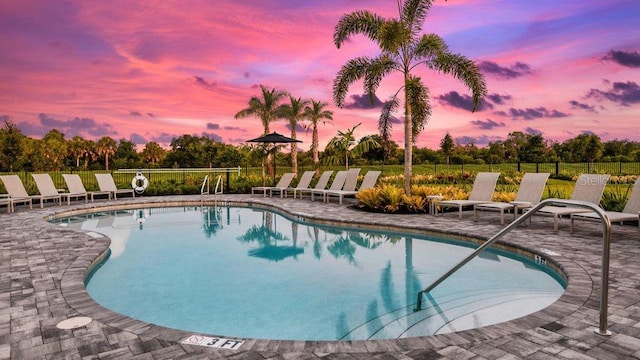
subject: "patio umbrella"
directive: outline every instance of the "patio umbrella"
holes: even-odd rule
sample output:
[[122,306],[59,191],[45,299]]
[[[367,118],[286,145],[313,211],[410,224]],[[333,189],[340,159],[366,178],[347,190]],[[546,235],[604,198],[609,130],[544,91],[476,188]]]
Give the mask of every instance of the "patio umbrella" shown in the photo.
[[[275,132],[271,132],[273,133],[263,135],[263,136],[253,139],[246,141],[248,142],[263,143],[267,144],[270,143],[274,144],[279,143],[285,143],[302,142],[302,141],[295,139],[290,138]],[[275,186],[276,165],[276,161],[275,146],[274,147],[274,158],[273,163],[274,161],[273,183]]]

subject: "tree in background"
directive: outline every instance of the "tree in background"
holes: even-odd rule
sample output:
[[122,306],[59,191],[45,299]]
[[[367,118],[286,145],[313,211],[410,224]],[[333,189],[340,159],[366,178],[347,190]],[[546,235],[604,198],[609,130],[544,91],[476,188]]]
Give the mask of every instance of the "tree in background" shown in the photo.
[[312,143],[311,148],[313,159],[313,167],[317,174],[319,174],[319,150],[318,127],[319,122],[323,124],[331,123],[333,119],[333,111],[325,110],[325,108],[329,103],[314,100],[312,99],[310,105],[305,108],[305,117],[310,122],[304,126],[308,130],[310,126],[312,130]]
[[140,157],[137,151],[137,145],[133,142],[129,140],[123,138],[119,140],[117,148],[114,154],[113,161],[114,167],[119,168],[134,168],[139,167],[140,163]]
[[2,167],[13,171],[23,153],[22,143],[24,136],[20,130],[8,117],[4,117],[4,124],[0,131],[0,167]]
[[[89,157],[89,152],[92,150],[88,140],[85,139],[80,136],[76,135],[71,139],[67,142],[69,154],[73,159],[75,163],[75,168],[80,168],[80,161]],[[86,170],[87,164],[86,159],[84,164]]]
[[97,155],[103,157],[105,161],[105,170],[109,171],[109,158],[114,155],[117,149],[117,144],[115,140],[108,136],[104,136],[98,140],[95,147]]
[[143,161],[147,163],[152,163],[150,164],[156,165],[164,158],[166,154],[166,150],[161,147],[157,142],[151,141],[146,144],[141,154],[140,155]]
[[344,132],[339,130],[338,135],[332,138],[327,145],[325,151],[334,155],[327,157],[326,162],[334,164],[338,164],[344,160],[345,168],[349,169],[349,159],[353,156],[360,156],[371,149],[380,147],[380,144],[373,139],[369,138],[362,141],[356,144],[356,139],[354,133],[356,128],[362,124],[360,123]]
[[440,143],[440,147],[442,152],[446,158],[447,170],[447,174],[449,171],[450,157],[453,151],[454,147],[454,143],[453,139],[449,133],[448,131],[443,138]]
[[399,19],[386,19],[366,10],[360,10],[342,16],[334,30],[334,43],[338,49],[351,35],[362,34],[377,43],[382,53],[376,58],[360,57],[349,60],[341,69],[334,80],[333,95],[336,105],[343,107],[350,84],[363,79],[365,93],[372,99],[383,77],[395,72],[401,73],[404,79],[403,86],[386,102],[379,120],[379,128],[383,138],[390,138],[392,113],[400,107],[399,92],[404,91],[404,189],[406,194],[411,194],[412,162],[412,150],[416,136],[422,131],[431,113],[428,89],[423,83],[421,78],[412,74],[417,66],[423,66],[427,69],[450,75],[459,80],[472,91],[473,105],[472,112],[477,109],[487,92],[485,81],[476,64],[471,60],[461,55],[452,53],[442,38],[434,34],[422,34],[422,26],[433,2],[429,0],[406,0],[398,3]]
[[[260,85],[262,98],[256,96],[249,98],[248,107],[236,113],[234,117],[237,119],[251,117],[257,117],[261,120],[264,130],[263,136],[270,133],[270,123],[276,120],[280,117],[279,110],[280,102],[288,95],[285,91],[274,89],[269,89],[263,85]],[[272,176],[274,171],[270,158],[271,160],[270,154],[267,154],[266,162],[267,166],[267,172],[268,176]]]
[[64,166],[64,160],[68,153],[67,141],[64,138],[65,135],[56,129],[52,129],[46,134],[43,137],[39,143],[38,152],[47,162],[42,166],[42,170],[61,170]]
[[[309,103],[309,100],[304,100],[301,98],[296,98],[290,95],[289,96],[290,103],[282,105],[279,110],[282,117],[286,119],[291,130],[291,138],[295,140],[296,138],[296,129],[299,123],[306,118],[305,109]],[[297,155],[297,142],[291,142],[291,156],[292,172],[297,174],[298,170]]]

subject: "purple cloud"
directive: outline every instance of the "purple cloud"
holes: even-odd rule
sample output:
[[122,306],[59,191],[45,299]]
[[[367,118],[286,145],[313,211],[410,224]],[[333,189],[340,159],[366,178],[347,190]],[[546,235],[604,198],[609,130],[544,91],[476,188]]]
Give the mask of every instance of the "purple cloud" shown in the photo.
[[212,82],[208,82],[202,77],[198,76],[194,76],[196,84],[207,89],[212,89],[216,87],[217,85],[217,83],[213,81]]
[[383,107],[384,103],[374,94],[373,99],[373,103],[369,96],[365,94],[361,95],[353,94],[350,98],[352,102],[345,104],[344,108],[349,109],[370,109]]
[[[459,108],[471,111],[473,107],[473,99],[471,96],[464,94],[462,95],[455,91],[450,91],[449,93],[439,96],[438,99],[441,104],[448,105]],[[480,111],[493,109],[493,105],[486,101],[482,101],[478,109]]]
[[491,130],[498,127],[504,127],[506,126],[504,122],[497,122],[490,119],[485,119],[487,120],[477,120],[471,121],[471,124],[475,127],[484,130]]
[[570,116],[570,114],[564,113],[557,110],[549,110],[544,107],[540,107],[536,108],[532,108],[520,109],[510,108],[508,112],[500,111],[494,112],[494,114],[502,116],[508,116],[515,120],[521,119],[526,120],[531,120],[541,118],[561,118]]
[[214,133],[202,132],[201,136],[204,137],[206,137],[216,142],[220,142],[221,143],[223,142],[223,138],[220,136]]
[[132,133],[130,136],[130,141],[137,145],[142,145],[147,143],[147,139],[143,136],[137,133]]
[[581,103],[575,100],[572,100],[568,102],[570,103],[570,104],[573,109],[577,109],[584,110],[591,113],[597,113],[595,106],[593,106],[583,103]]
[[526,133],[532,135],[539,135],[543,133],[541,130],[529,127],[526,127],[525,130]]
[[494,62],[488,61],[483,61],[479,63],[479,68],[482,73],[496,77],[496,78],[505,80],[508,79],[512,79],[527,75],[532,73],[530,66],[524,63],[518,62],[507,67],[501,66]]
[[626,82],[614,82],[613,87],[609,90],[605,91],[597,89],[592,89],[587,93],[586,98],[592,98],[598,100],[608,100],[623,106],[628,106],[631,104],[640,103],[640,87],[637,83],[630,81]]
[[640,67],[640,53],[636,51],[634,52],[627,52],[623,51],[611,50],[603,59],[608,61],[612,61],[624,66],[634,68]]
[[211,123],[210,122],[206,124],[206,128],[210,130],[216,130],[220,129],[220,125],[219,124]]
[[509,101],[511,101],[512,97],[513,96],[507,95],[502,95],[495,93],[494,94],[490,94],[485,97],[495,104],[500,105],[502,105]]

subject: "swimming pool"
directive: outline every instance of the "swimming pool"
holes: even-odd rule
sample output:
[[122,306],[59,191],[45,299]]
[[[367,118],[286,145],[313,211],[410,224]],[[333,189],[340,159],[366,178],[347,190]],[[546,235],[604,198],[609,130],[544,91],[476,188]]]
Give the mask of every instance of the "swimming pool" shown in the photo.
[[61,225],[103,233],[112,239],[111,255],[87,282],[87,290],[96,302],[114,311],[145,321],[182,330],[239,337],[299,340],[342,340],[395,338],[437,334],[474,328],[513,319],[544,308],[561,296],[564,284],[543,265],[498,251],[489,252],[474,260],[432,292],[423,311],[414,312],[416,293],[473,250],[468,244],[440,238],[314,226],[296,221],[264,209],[234,207],[202,208],[192,207],[141,209],[84,215],[58,220]]

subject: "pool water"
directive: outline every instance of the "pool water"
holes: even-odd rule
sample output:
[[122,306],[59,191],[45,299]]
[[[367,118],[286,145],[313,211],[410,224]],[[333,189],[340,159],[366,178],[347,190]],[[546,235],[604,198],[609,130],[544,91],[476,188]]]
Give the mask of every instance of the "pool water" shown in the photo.
[[176,329],[222,336],[296,340],[352,340],[397,338],[438,334],[475,328],[509,320],[540,310],[557,300],[565,290],[562,280],[545,266],[505,252],[490,250],[473,260],[427,295],[423,310],[414,312],[417,293],[474,250],[474,246],[448,239],[394,233],[368,232],[306,224],[263,209],[237,207],[181,208],[142,209],[83,215],[57,220],[60,225],[101,233],[111,238],[110,256],[87,278],[87,291],[96,302],[113,311],[144,321]]

